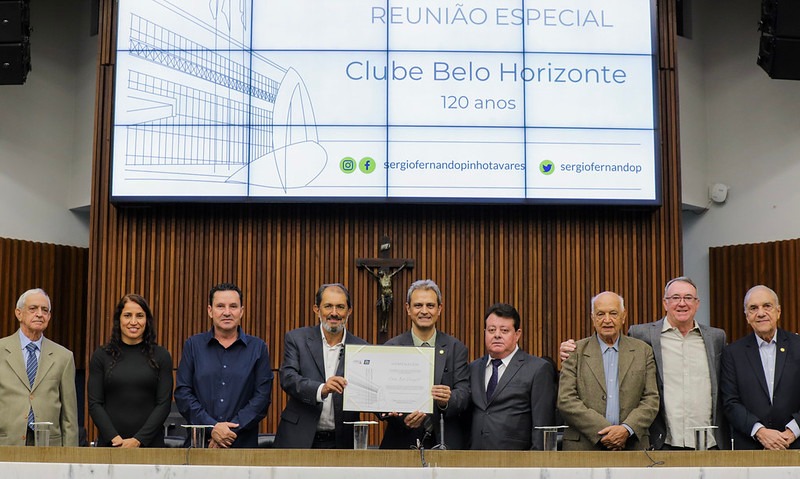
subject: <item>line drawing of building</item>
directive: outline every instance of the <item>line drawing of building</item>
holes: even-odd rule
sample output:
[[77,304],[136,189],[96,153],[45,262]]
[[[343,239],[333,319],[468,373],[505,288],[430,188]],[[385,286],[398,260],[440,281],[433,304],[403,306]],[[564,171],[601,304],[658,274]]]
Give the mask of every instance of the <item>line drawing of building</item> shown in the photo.
[[[243,185],[247,196],[273,195],[308,186],[321,174],[327,163],[327,153],[318,141],[316,122],[310,94],[298,72],[292,68],[278,65],[250,49],[232,36],[230,1],[210,2],[208,11],[191,14],[175,2],[154,0],[159,5],[168,6],[175,15],[169,21],[200,24],[210,31],[215,43],[213,47],[179,34],[167,27],[143,16],[147,9],[137,4],[130,14],[129,28],[119,40],[119,55],[127,56],[117,76],[117,88],[125,87],[126,96],[116,99],[124,102],[123,121],[116,124],[125,132],[114,140],[124,142],[125,180],[148,181],[152,185],[177,181]],[[242,2],[239,16],[242,32],[250,29],[250,16]],[[207,14],[216,24],[201,19]],[[202,9],[205,2],[198,3],[192,7]]]

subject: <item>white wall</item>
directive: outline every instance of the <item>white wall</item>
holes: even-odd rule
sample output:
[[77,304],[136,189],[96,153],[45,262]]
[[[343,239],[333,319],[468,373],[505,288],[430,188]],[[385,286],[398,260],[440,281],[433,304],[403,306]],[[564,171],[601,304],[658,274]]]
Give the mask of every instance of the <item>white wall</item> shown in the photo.
[[[679,44],[679,61],[680,87],[689,82],[702,81],[702,95],[705,120],[705,143],[696,147],[697,152],[706,147],[705,169],[692,157],[684,158],[683,166],[690,163],[686,173],[702,175],[705,170],[705,183],[721,182],[730,186],[727,203],[720,205],[711,205],[707,212],[699,214],[684,212],[684,271],[698,283],[703,304],[698,314],[698,321],[709,323],[708,299],[709,279],[708,248],[722,245],[763,242],[800,237],[800,96],[800,81],[772,80],[755,62],[758,55],[760,0],[730,0],[722,4],[714,0],[695,0],[701,10],[701,15],[695,19],[695,29],[703,32],[701,58],[704,66],[701,77],[683,78],[684,74],[694,73],[690,67],[685,73],[683,52],[695,52],[696,46],[689,50],[684,43]],[[685,117],[681,110],[682,152],[686,153],[687,141],[702,142],[702,138],[694,139],[686,130],[696,126],[691,121],[704,113]],[[684,202],[691,195],[696,198],[697,192],[684,191]],[[691,185],[691,181],[684,181],[684,187]],[[695,57],[690,64],[698,64]]]
[[98,56],[99,58],[99,36],[89,36],[91,0],[79,0],[77,10],[78,16],[77,20],[78,28],[76,76],[75,96],[75,145],[68,201],[68,206],[73,209],[78,208],[84,209],[88,219],[88,210],[91,200],[91,170],[93,157],[94,137],[94,125]]
[[[88,246],[88,214],[93,126],[96,54],[98,37],[89,37],[89,1],[35,0],[31,2],[31,46],[32,70],[25,85],[0,85],[0,237],[82,246]],[[69,210],[81,207],[79,212]]]
[[707,146],[706,111],[704,69],[704,54],[705,32],[698,25],[702,20],[702,12],[698,4],[701,0],[694,0],[688,3],[691,7],[691,22],[685,37],[678,37],[678,78],[679,100],[682,202],[685,208],[699,210],[707,207]]

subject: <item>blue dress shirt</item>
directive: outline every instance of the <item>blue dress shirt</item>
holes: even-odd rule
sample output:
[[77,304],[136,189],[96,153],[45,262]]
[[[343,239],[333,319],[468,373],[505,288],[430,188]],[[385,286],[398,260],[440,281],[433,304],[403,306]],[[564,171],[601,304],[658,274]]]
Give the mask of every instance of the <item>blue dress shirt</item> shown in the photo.
[[619,425],[619,395],[618,372],[618,358],[619,338],[617,338],[614,344],[610,346],[603,341],[598,337],[598,341],[600,344],[603,362],[606,386],[607,406],[605,416],[611,425]]
[[266,415],[271,399],[273,376],[266,343],[259,338],[244,334],[240,326],[237,340],[225,349],[216,339],[212,330],[192,336],[185,342],[181,359],[176,376],[175,400],[180,412],[190,424],[203,425],[213,425],[219,422],[239,423],[239,427],[231,429],[238,435],[232,447],[256,448],[258,444],[258,424]]

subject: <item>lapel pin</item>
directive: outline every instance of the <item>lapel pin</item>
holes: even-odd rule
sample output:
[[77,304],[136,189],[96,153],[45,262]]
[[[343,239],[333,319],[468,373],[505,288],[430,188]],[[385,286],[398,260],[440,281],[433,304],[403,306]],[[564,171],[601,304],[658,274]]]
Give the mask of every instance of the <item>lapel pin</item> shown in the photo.
[[780,348],[780,352],[785,352],[785,348],[781,347],[783,348]]
[[446,352],[442,349],[440,349],[439,352],[440,355],[444,355],[445,353]]

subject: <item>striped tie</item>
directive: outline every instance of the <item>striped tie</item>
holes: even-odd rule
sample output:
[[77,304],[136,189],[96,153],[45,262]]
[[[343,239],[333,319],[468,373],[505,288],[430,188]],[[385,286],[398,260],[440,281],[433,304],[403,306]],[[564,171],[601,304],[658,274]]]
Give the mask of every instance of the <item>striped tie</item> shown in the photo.
[[[38,367],[38,361],[36,355],[36,351],[38,348],[36,344],[31,342],[26,347],[28,353],[26,371],[31,388],[33,387]],[[28,426],[32,428],[32,424],[34,421],[34,414],[31,406],[28,417]]]

